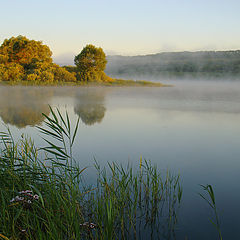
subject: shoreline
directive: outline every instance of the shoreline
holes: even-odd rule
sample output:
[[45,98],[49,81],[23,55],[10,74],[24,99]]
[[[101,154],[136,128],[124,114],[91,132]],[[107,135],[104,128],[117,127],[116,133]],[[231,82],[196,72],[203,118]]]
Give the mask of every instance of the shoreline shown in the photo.
[[158,83],[149,81],[141,80],[128,80],[116,79],[112,82],[63,82],[65,81],[52,83],[46,82],[42,82],[22,81],[2,81],[0,82],[0,86],[56,86],[72,86],[87,87],[91,87],[91,86],[95,87],[99,86],[99,87],[103,86],[110,87],[173,87],[173,85],[169,84]]

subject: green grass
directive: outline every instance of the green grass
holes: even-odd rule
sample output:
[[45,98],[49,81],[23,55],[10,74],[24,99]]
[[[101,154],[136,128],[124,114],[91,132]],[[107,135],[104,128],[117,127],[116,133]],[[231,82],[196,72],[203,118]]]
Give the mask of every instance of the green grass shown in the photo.
[[168,87],[173,85],[168,85],[156,82],[147,81],[141,80],[129,80],[115,79],[115,81],[111,83],[110,84],[110,85],[115,86],[140,86],[157,87]]
[[[140,158],[137,168],[129,165],[125,167],[114,163],[110,163],[104,167],[95,162],[95,174],[92,185],[85,183],[90,180],[86,178],[90,170],[83,167],[77,158],[75,159],[72,150],[78,127],[78,121],[73,129],[71,125],[68,114],[63,115],[58,110],[54,111],[51,109],[51,117],[46,117],[45,128],[38,127],[48,145],[38,149],[30,138],[24,136],[16,142],[9,131],[1,134],[0,175],[0,239],[127,239],[169,239],[175,235],[175,229],[177,222],[177,214],[182,196],[182,189],[178,175],[173,175],[168,172],[163,173],[149,162]],[[31,190],[30,194],[20,193],[24,190]],[[17,195],[20,200],[15,202]]]
[[66,82],[64,81],[60,82],[56,82],[50,83],[52,82],[41,82],[27,81],[21,80],[23,81],[0,81],[1,86],[2,85],[9,85],[16,86],[14,85],[31,86],[137,86],[142,87],[140,86],[157,87],[168,87],[173,85],[168,85],[160,83],[148,81],[140,80],[134,81],[136,80],[134,80],[133,80],[114,79],[114,81],[112,82],[100,82],[98,81],[94,82],[95,81],[87,82],[83,82],[79,81],[75,82]]

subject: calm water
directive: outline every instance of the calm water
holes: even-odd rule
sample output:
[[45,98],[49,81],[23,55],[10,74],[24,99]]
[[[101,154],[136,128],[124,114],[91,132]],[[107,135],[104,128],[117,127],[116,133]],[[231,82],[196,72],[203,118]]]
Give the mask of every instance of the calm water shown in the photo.
[[[80,116],[81,122],[74,150],[76,157],[82,166],[92,166],[95,157],[102,165],[114,161],[125,164],[129,162],[133,165],[138,165],[141,155],[155,163],[164,171],[168,169],[176,174],[180,173],[183,186],[183,198],[179,215],[179,221],[176,229],[177,239],[217,239],[217,234],[215,229],[208,219],[213,216],[208,206],[197,194],[202,191],[199,184],[212,184],[215,190],[224,239],[240,239],[239,222],[239,211],[240,193],[239,188],[240,174],[240,84],[229,82],[184,82],[180,81],[175,83],[175,87],[159,88],[102,87],[92,88],[83,87],[79,88],[67,87],[0,87],[0,116],[3,122],[9,125],[14,136],[19,137],[22,133],[27,134],[34,138],[37,145],[44,145],[34,125],[41,125],[44,119],[40,113],[44,112],[49,115],[48,104],[63,111],[67,110],[73,122]],[[0,125],[0,131],[4,130],[4,126]],[[88,176],[91,180],[91,167]]]

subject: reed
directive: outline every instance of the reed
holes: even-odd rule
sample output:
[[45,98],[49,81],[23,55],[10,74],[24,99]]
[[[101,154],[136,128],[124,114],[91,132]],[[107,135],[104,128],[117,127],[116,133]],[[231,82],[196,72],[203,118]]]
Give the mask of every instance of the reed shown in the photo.
[[48,145],[38,149],[30,138],[23,135],[19,141],[15,142],[9,130],[0,134],[1,143],[0,164],[0,180],[1,184],[0,193],[0,239],[143,239],[147,237],[153,239],[174,239],[177,220],[177,213],[180,205],[182,194],[182,189],[179,176],[172,175],[168,171],[164,173],[160,171],[148,161],[141,159],[137,168],[129,165],[125,167],[115,163],[110,163],[104,167],[95,161],[95,168],[97,172],[96,183],[92,185],[87,184],[83,174],[90,169],[80,168],[78,160],[74,158],[72,148],[78,130],[79,119],[73,129],[71,126],[68,114],[63,115],[59,110],[54,111],[50,107],[51,117],[46,116],[45,127],[38,127]]
[[216,205],[216,200],[214,192],[212,185],[206,184],[208,185],[200,185],[204,191],[205,193],[205,195],[204,195],[200,193],[199,194],[207,203],[213,211],[214,213],[214,219],[211,218],[210,221],[216,229],[218,233],[218,236],[219,240],[221,240],[223,239],[222,236],[220,224],[220,222]]

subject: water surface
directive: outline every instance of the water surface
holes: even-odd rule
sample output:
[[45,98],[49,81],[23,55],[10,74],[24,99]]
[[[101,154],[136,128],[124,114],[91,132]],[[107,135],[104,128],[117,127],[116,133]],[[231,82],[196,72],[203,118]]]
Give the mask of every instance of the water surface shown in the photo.
[[[201,190],[199,184],[212,184],[215,190],[224,239],[240,239],[238,228],[239,205],[240,199],[239,187],[240,151],[240,84],[235,82],[186,82],[180,81],[175,83],[174,87],[155,88],[149,87],[52,87],[0,87],[0,116],[3,122],[9,126],[14,136],[20,137],[22,133],[30,135],[35,141],[38,146],[43,144],[39,133],[34,126],[43,124],[44,118],[41,113],[49,114],[49,106],[57,107],[63,112],[67,110],[73,123],[79,116],[81,120],[74,150],[75,157],[83,167],[92,165],[95,159],[102,165],[114,161],[124,164],[129,162],[133,165],[138,165],[140,156],[150,160],[160,168],[163,172],[168,169],[176,174],[180,173],[183,186],[183,197],[176,230],[177,239],[217,239],[217,234],[215,229],[208,219],[213,216],[208,206],[198,195]],[[88,177],[92,177],[90,167]],[[0,131],[5,129],[1,124]]]

